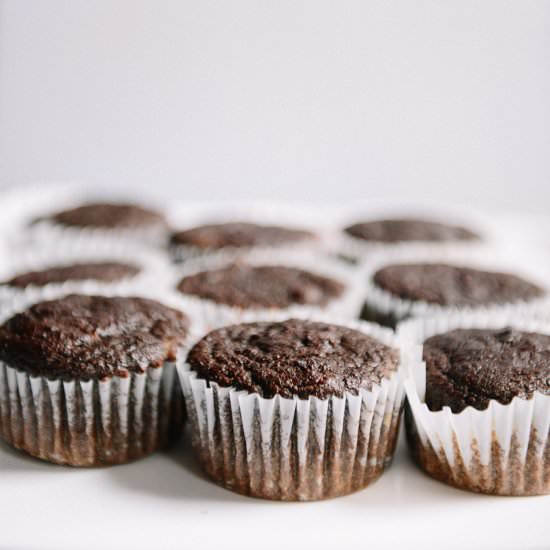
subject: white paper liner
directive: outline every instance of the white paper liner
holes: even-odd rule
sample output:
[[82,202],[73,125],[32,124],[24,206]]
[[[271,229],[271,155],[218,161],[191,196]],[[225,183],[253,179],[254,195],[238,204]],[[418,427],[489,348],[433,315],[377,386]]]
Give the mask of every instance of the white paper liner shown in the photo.
[[[404,395],[402,366],[391,376],[369,390],[362,390],[356,395],[347,392],[343,397],[290,399],[279,396],[268,399],[257,394],[220,386],[198,377],[184,360],[177,363],[190,423],[194,449],[203,468],[217,482],[227,488],[246,495],[277,500],[316,500],[343,495],[363,488],[378,477],[391,462],[396,442]],[[362,322],[335,322],[356,329],[402,351],[400,340],[388,329]],[[270,314],[254,320],[282,320],[289,317],[282,315]],[[303,318],[335,323],[333,318],[317,315]]]
[[323,251],[327,249],[328,235],[326,227],[326,217],[322,214],[304,206],[296,207],[280,203],[253,202],[239,201],[241,202],[177,204],[168,209],[168,220],[176,232],[207,224],[234,222],[245,222],[263,225],[272,225],[310,231],[319,238],[313,239],[308,239],[271,246],[247,247],[224,247],[220,249],[204,249],[192,246],[174,244],[170,246],[170,252],[175,261],[197,260],[209,256],[214,256],[222,261],[235,259],[252,251],[277,252]]
[[[549,274],[541,270],[539,266],[517,262],[496,250],[466,250],[459,248],[449,248],[445,250],[435,250],[420,245],[406,249],[381,252],[374,254],[362,264],[361,268],[366,286],[365,293],[365,311],[369,312],[368,321],[378,317],[383,324],[393,325],[404,319],[447,314],[457,311],[471,312],[484,311],[527,313],[545,306],[549,301],[548,288]],[[479,306],[445,306],[419,300],[415,301],[400,298],[376,285],[373,280],[373,276],[379,269],[392,264],[438,263],[439,262],[464,267],[468,267],[495,272],[504,272],[516,275],[541,287],[548,294],[531,300],[520,300],[508,303]]]
[[[333,222],[329,240],[331,250],[343,257],[360,261],[368,258],[371,254],[386,251],[405,251],[410,248],[421,246],[437,251],[455,250],[460,249],[465,251],[497,246],[501,241],[497,229],[479,214],[451,208],[447,205],[435,204],[428,208],[424,205],[412,204],[405,206],[394,201],[382,201],[377,204],[367,204],[345,209]],[[384,219],[414,219],[431,221],[448,225],[464,227],[479,235],[480,240],[428,241],[402,241],[394,243],[370,241],[354,237],[345,232],[345,228],[356,223],[380,220]]]
[[[0,433],[9,444],[43,460],[75,466],[92,466],[124,463],[147,455],[171,442],[182,430],[184,409],[181,389],[174,362],[166,361],[162,367],[149,367],[145,373],[129,373],[126,377],[114,376],[107,380],[67,381],[31,375],[0,361]],[[154,299],[168,306],[182,309],[190,317],[191,325],[189,336],[178,351],[178,357],[186,356],[191,341],[195,341],[198,334],[203,332],[192,312],[181,307],[182,299],[169,293],[143,292],[140,296]],[[3,310],[0,315],[0,324],[16,313],[43,299],[50,299],[55,296],[35,297]],[[136,295],[131,288],[125,293],[111,289],[100,294],[113,296]],[[55,297],[61,297],[65,294],[59,289]],[[95,290],[83,294],[98,294]]]
[[[239,258],[244,264],[255,265],[281,266],[298,268],[319,275],[333,279],[345,285],[345,289],[340,297],[333,298],[324,306],[302,305],[298,304],[285,308],[271,310],[276,312],[283,313],[290,317],[324,313],[347,319],[358,319],[364,299],[364,286],[363,281],[358,271],[334,259],[322,254],[310,252],[284,252],[276,251],[270,252],[255,250]],[[238,322],[246,316],[262,315],[268,313],[270,309],[262,308],[244,309],[229,306],[188,294],[183,294],[199,313],[206,327],[213,328],[233,322]],[[202,259],[197,261],[189,260],[181,267],[173,270],[174,275],[171,288],[175,289],[182,279],[193,274],[223,267],[234,260],[217,256],[206,259]]]
[[66,382],[31,376],[0,362],[0,433],[9,444],[34,456],[51,462],[79,466],[88,466],[124,463],[142,457],[168,444],[175,424],[181,423],[181,401],[174,387],[175,364],[166,362],[163,367],[149,369],[145,374],[132,374],[127,378],[114,377],[104,381],[95,380]]
[[497,329],[511,327],[524,331],[550,334],[550,324],[509,311],[499,312],[456,313],[448,316],[439,316],[403,322],[398,329],[399,336],[413,345],[408,356],[407,379],[405,383],[407,399],[407,433],[413,454],[421,467],[434,477],[452,485],[472,491],[503,495],[530,495],[550,493],[550,445],[548,439],[550,424],[550,396],[535,392],[531,399],[514,398],[507,406],[491,399],[487,410],[478,410],[469,406],[459,413],[453,413],[448,406],[434,413],[425,404],[426,368],[422,358],[422,343],[431,336],[459,328],[488,328]]
[[72,280],[61,283],[52,283],[42,286],[30,285],[25,288],[19,288],[0,284],[0,307],[7,307],[15,301],[28,302],[41,297],[58,295],[60,293],[82,292],[89,293],[96,291],[100,293],[110,289],[114,291],[135,288],[144,288],[168,289],[171,281],[171,267],[167,257],[148,248],[135,243],[130,244],[111,239],[81,238],[77,240],[63,240],[58,243],[50,243],[36,244],[24,247],[16,253],[12,252],[0,266],[0,281],[5,281],[20,274],[84,262],[116,262],[132,265],[139,268],[140,272],[134,276],[111,282],[100,282],[93,280]]

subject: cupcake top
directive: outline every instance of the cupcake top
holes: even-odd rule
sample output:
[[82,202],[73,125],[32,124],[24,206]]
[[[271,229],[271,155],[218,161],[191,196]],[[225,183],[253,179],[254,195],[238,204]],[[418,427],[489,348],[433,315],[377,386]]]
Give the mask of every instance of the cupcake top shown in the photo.
[[543,289],[517,276],[505,273],[485,271],[471,268],[437,263],[419,263],[417,264],[401,264],[389,265],[377,271],[373,278],[375,284],[380,288],[400,298],[415,301],[423,301],[444,306],[475,306],[510,303],[533,299],[545,295]]
[[221,249],[226,247],[245,248],[268,246],[279,246],[315,238],[314,234],[306,230],[269,225],[261,225],[252,223],[236,222],[205,225],[173,233],[171,239],[172,244],[190,246],[202,249]]
[[476,240],[480,238],[477,234],[463,227],[445,224],[431,221],[415,219],[385,219],[366,222],[360,222],[347,227],[344,231],[354,237],[366,241],[386,243],[392,243],[417,241],[434,242]]
[[189,321],[185,314],[149,299],[129,297],[109,297],[78,295],[70,295],[63,298],[36,304],[24,311],[13,316],[0,327],[0,359],[12,367],[26,372],[34,376],[43,376],[54,379],[73,380],[105,379],[113,376],[126,377],[131,373],[144,373],[148,367],[161,367],[166,360],[174,361],[177,348],[185,339],[188,333]]
[[62,283],[70,281],[94,280],[94,281],[110,283],[134,277],[140,272],[139,268],[133,265],[115,262],[96,262],[94,263],[78,263],[65,266],[59,266],[48,268],[43,270],[33,271],[20,274],[1,284],[22,289],[32,285],[42,287],[49,284]]
[[439,410],[448,405],[454,413],[458,413],[468,406],[481,410],[486,409],[491,398],[507,405],[514,397],[529,398],[536,391],[550,395],[550,335],[520,331],[512,328],[498,329],[459,329],[429,337],[424,344],[423,358],[426,363],[426,403],[433,412]]
[[243,309],[262,308],[284,308],[294,305],[324,306],[331,300],[337,298],[343,294],[345,286],[338,281],[303,270],[291,267],[262,265],[254,266],[241,263],[234,263],[225,267],[202,272],[183,278],[177,287],[180,292],[211,300],[216,303]]
[[132,229],[147,228],[153,226],[166,226],[166,221],[161,213],[135,205],[123,203],[90,203],[78,207],[56,213],[43,219],[48,220],[60,225],[83,228],[124,229]]
[[256,393],[268,398],[278,395],[288,398],[296,396],[303,399],[313,396],[323,399],[333,396],[342,396],[346,392],[357,394],[360,389],[370,389],[397,370],[399,365],[399,352],[356,330],[336,325],[304,320],[291,319],[281,322],[260,322],[227,326],[209,333],[193,347],[188,356],[188,364],[199,376],[223,386]]

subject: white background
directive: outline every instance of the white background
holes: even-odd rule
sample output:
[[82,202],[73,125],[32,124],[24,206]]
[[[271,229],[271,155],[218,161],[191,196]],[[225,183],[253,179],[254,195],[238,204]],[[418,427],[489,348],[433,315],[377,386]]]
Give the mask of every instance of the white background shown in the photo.
[[467,205],[547,212],[550,189],[550,1],[521,0],[343,1],[313,0],[242,1],[220,0],[168,1],[121,0],[0,0],[0,186],[17,186],[36,180],[80,180],[88,185],[134,186],[185,198],[273,198],[328,202],[385,197],[440,199]]

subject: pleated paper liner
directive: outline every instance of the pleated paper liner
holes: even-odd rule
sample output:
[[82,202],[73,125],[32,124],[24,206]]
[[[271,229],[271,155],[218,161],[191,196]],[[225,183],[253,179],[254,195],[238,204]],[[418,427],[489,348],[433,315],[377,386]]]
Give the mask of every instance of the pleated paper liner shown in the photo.
[[[106,380],[70,381],[30,375],[14,368],[4,362],[0,362],[0,434],[12,446],[38,458],[51,462],[76,466],[91,466],[123,463],[138,459],[166,446],[181,434],[184,414],[183,399],[174,361],[167,361],[160,367],[150,367],[143,373],[129,373],[125,376],[114,375]],[[156,300],[168,306],[183,310],[190,319],[191,331],[186,341],[178,351],[178,357],[186,355],[189,341],[194,340],[193,331],[199,331],[196,318],[180,298],[169,294],[140,292],[135,286],[122,291],[106,290],[99,285],[96,290],[83,293],[113,296],[139,296]],[[18,302],[11,311],[3,308],[0,323],[42,299],[35,298],[27,303]],[[60,290],[56,296],[48,295],[45,300],[64,296]]]
[[453,413],[448,406],[437,412],[429,410],[425,402],[426,369],[422,359],[422,342],[433,335],[459,328],[498,328],[512,327],[520,330],[550,334],[550,324],[509,312],[485,312],[441,316],[403,322],[398,331],[403,339],[417,343],[409,357],[408,377],[405,383],[407,399],[406,420],[407,437],[413,457],[429,475],[448,484],[471,491],[499,495],[537,495],[550,493],[550,446],[548,438],[550,426],[550,396],[537,392],[529,399],[514,398],[508,405],[491,400],[486,410],[477,410],[470,406],[459,413]]
[[166,446],[174,436],[182,420],[182,405],[179,388],[175,387],[175,364],[166,362],[161,368],[149,368],[145,374],[131,374],[126,378],[114,376],[106,380],[74,381],[49,380],[43,377],[34,377],[10,367],[0,362],[0,433],[9,444],[34,456],[51,462],[76,466],[86,466],[118,464],[138,459]]
[[[381,475],[391,463],[396,443],[404,395],[402,369],[369,390],[360,390],[357,394],[347,393],[342,397],[290,399],[279,396],[268,399],[257,394],[218,385],[199,378],[185,361],[178,361],[178,369],[183,389],[191,430],[193,446],[202,468],[216,483],[241,494],[273,500],[304,501],[330,498],[347,494],[366,487]],[[398,339],[387,329],[365,323],[339,323],[369,335],[393,347],[401,349]],[[266,315],[254,320],[284,320],[286,316]],[[323,316],[310,316],[315,321],[336,322]]]
[[[251,251],[236,260],[245,265],[262,266],[281,266],[301,269],[311,273],[338,281],[344,285],[344,290],[341,296],[330,298],[326,305],[294,304],[286,308],[277,309],[259,308],[244,309],[221,304],[189,294],[183,294],[189,302],[193,303],[205,326],[213,328],[240,321],[248,317],[272,313],[288,315],[288,317],[312,314],[331,314],[339,318],[358,319],[364,299],[364,281],[358,271],[326,255],[311,252]],[[170,286],[174,290],[183,278],[204,271],[222,268],[235,260],[221,257],[211,257],[198,260],[190,260],[184,263],[182,267],[173,269],[173,279]]]
[[[423,246],[419,246],[374,254],[360,266],[365,284],[365,301],[360,318],[394,328],[400,322],[410,318],[420,318],[441,315],[451,315],[456,312],[469,312],[484,311],[526,313],[539,309],[548,303],[550,295],[547,274],[535,265],[522,264],[512,261],[496,250],[465,250],[458,248],[449,248],[444,251],[436,250]],[[373,279],[376,272],[383,267],[396,264],[415,264],[417,263],[443,263],[459,267],[466,267],[494,272],[498,271],[517,275],[532,283],[536,284],[544,290],[546,295],[528,300],[518,300],[508,303],[499,303],[476,306],[448,306],[431,303],[421,300],[403,299],[376,285]]]

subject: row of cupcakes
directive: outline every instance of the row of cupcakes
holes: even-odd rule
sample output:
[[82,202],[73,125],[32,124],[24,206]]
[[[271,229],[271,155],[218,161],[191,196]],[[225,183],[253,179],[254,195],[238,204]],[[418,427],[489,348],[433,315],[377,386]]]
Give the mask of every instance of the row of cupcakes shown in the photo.
[[[76,466],[119,464],[142,457],[168,444],[182,428],[182,396],[189,416],[194,448],[205,471],[221,485],[248,495],[285,500],[310,500],[341,495],[363,488],[379,476],[392,460],[403,401],[403,351],[393,331],[363,322],[335,321],[334,316],[257,314],[211,331],[201,326],[188,304],[166,294],[151,300],[135,286],[128,294],[64,294],[45,300],[35,296],[33,300],[2,311],[0,322],[0,432],[11,445],[43,460]],[[174,375],[177,366],[181,384]]]
[[372,323],[340,321],[318,315],[290,318],[285,314],[254,315],[214,330],[205,329],[181,303],[166,296],[153,300],[140,296],[65,294],[4,311],[0,327],[0,430],[6,442],[37,457],[54,462],[75,465],[119,464],[145,456],[169,443],[182,428],[182,389],[197,457],[205,471],[222,486],[247,495],[280,500],[310,500],[339,496],[368,486],[392,461],[405,391],[407,396],[407,435],[415,459],[433,477],[468,490],[507,495],[544,494],[550,492],[550,395],[550,324],[517,314],[471,313],[412,320],[400,324],[398,334]]
[[492,236],[487,227],[479,228],[477,220],[468,222],[469,228],[448,221],[446,216],[420,215],[416,218],[400,215],[389,217],[360,214],[339,219],[330,213],[322,214],[310,209],[252,204],[245,206],[178,205],[155,209],[137,204],[114,202],[86,202],[74,197],[64,205],[70,207],[62,209],[47,201],[42,210],[37,206],[27,211],[23,208],[13,229],[19,237],[58,242],[66,238],[75,239],[92,236],[146,243],[162,249],[168,248],[174,259],[179,260],[203,256],[214,253],[229,255],[245,250],[260,249],[319,249],[328,250],[349,258],[359,258],[381,249],[395,248],[412,243],[424,243],[436,248],[455,247],[471,248],[492,242]]
[[99,283],[112,289],[130,284],[176,292],[194,303],[205,323],[213,327],[248,311],[257,313],[274,310],[287,312],[318,311],[351,319],[362,318],[394,329],[401,320],[457,311],[496,310],[533,311],[544,310],[548,303],[547,284],[544,275],[533,268],[516,265],[488,250],[434,250],[424,246],[410,246],[396,250],[373,253],[361,264],[350,265],[328,254],[309,250],[277,251],[255,250],[235,257],[217,254],[173,265],[160,251],[141,245],[102,238],[82,238],[54,243],[31,243],[15,254],[0,267],[0,303],[21,300],[38,293],[85,290]]
[[[242,221],[222,222],[227,213],[227,208],[217,212],[203,208],[196,212],[180,208],[171,214],[172,219],[186,219],[189,227],[180,231],[166,232],[165,239],[169,239],[173,259],[195,262],[194,269],[200,270],[199,260],[209,259],[205,269],[211,269],[213,256],[222,262],[250,252],[263,253],[266,264],[270,254],[279,255],[291,250],[298,255],[316,253],[320,254],[335,253],[344,257],[359,259],[359,273],[364,267],[365,319],[393,326],[402,318],[437,312],[444,309],[537,302],[543,296],[542,285],[529,285],[532,275],[528,273],[524,284],[513,276],[517,266],[496,275],[494,250],[489,245],[487,232],[423,219],[381,219],[351,224],[342,231],[339,239],[334,239],[336,232],[322,229],[322,223],[310,224],[308,229],[300,229],[287,225],[268,225],[265,220],[297,219],[297,213],[272,207],[263,212],[256,211],[253,217],[245,212],[232,212],[231,217]],[[48,231],[37,231],[44,237],[40,243],[71,243],[83,252],[93,236],[101,235],[110,241],[128,244],[128,239],[118,239],[122,234],[135,236],[147,228],[168,228],[166,215],[132,204],[92,203],[42,216],[36,225],[49,227]],[[214,223],[196,225],[209,217]],[[155,251],[161,256],[166,250],[157,246]],[[252,217],[265,223],[251,223]],[[481,250],[481,258],[473,256]],[[488,246],[478,247],[483,241]]]
[[[239,428],[234,425],[230,429],[228,424],[226,424],[230,434],[220,435],[219,428],[222,421],[222,416],[230,411],[233,419],[234,417],[242,423],[244,418],[250,421],[247,428],[241,426],[246,452],[247,461],[249,457],[249,449],[257,447],[260,449],[265,449],[271,433],[274,437],[280,437],[280,432],[288,429],[288,427],[282,426],[280,423],[272,424],[270,429],[267,424],[264,430],[257,431],[258,422],[260,422],[262,414],[264,418],[276,418],[284,412],[280,403],[275,403],[276,400],[266,404],[258,396],[263,397],[263,386],[257,387],[255,392],[250,391],[248,387],[241,388],[241,391],[248,392],[246,396],[253,396],[249,401],[254,403],[251,410],[240,403],[246,401],[246,399],[241,399],[242,395],[235,397],[231,391],[226,391],[220,390],[215,394],[218,381],[215,378],[211,379],[206,378],[202,380],[203,388],[199,387],[198,392],[204,390],[204,396],[194,394],[192,385],[188,383],[186,392],[188,396],[193,395],[193,400],[187,399],[187,406],[190,407],[189,403],[195,403],[198,401],[204,404],[196,410],[190,409],[190,417],[196,428],[194,431],[196,444],[195,445],[199,451],[199,455],[205,467],[213,477],[216,477],[216,472],[222,469],[223,475],[227,475],[227,478],[216,478],[225,485],[230,487],[235,486],[238,490],[259,496],[267,496],[271,498],[299,498],[303,499],[316,498],[320,498],[324,496],[333,496],[337,494],[341,494],[362,486],[352,483],[352,477],[356,480],[360,478],[368,481],[371,477],[363,472],[358,478],[353,476],[349,469],[351,463],[349,454],[352,453],[348,447],[344,446],[345,453],[348,453],[346,472],[350,476],[345,489],[329,489],[332,487],[342,487],[337,479],[333,475],[332,481],[324,483],[319,475],[315,475],[310,478],[310,482],[317,487],[317,493],[312,493],[303,488],[309,486],[307,482],[302,478],[297,474],[294,478],[293,474],[285,480],[271,478],[263,472],[273,468],[281,475],[281,451],[278,457],[274,457],[272,449],[269,456],[262,454],[251,462],[241,462],[239,468],[245,468],[239,476],[237,471],[230,475],[225,473],[237,461],[237,456],[243,457],[241,445],[240,451],[236,448],[225,453],[226,446],[229,435],[237,433]],[[451,276],[448,275],[448,269],[444,270],[447,274],[446,282],[443,278],[442,292],[444,296],[447,291],[445,289],[450,288],[454,303],[442,304],[436,304],[440,306],[446,306],[443,310],[446,314],[444,318],[448,317],[449,312],[458,310],[471,309],[478,309],[486,315],[500,315],[503,313],[494,309],[495,301],[492,297],[496,291],[501,292],[504,287],[504,292],[496,302],[501,305],[507,304],[507,311],[513,311],[517,315],[519,310],[516,308],[521,304],[540,300],[543,293],[543,288],[526,281],[514,279],[510,280],[508,276],[504,274],[486,274],[481,276],[481,283],[478,275],[470,271],[464,272],[462,267],[458,266],[456,269],[451,269]],[[436,271],[439,275],[428,284],[426,284],[426,273],[419,277],[418,271],[413,270],[412,276],[409,270],[410,264],[408,264],[405,273],[402,272],[397,274],[397,282],[400,283],[395,287],[395,281],[396,275],[392,273],[388,280],[393,284],[389,288],[399,288],[399,284],[409,289],[411,276],[413,281],[412,288],[415,293],[410,301],[421,304],[427,302],[423,297],[427,290],[431,289],[435,281],[439,281],[441,278],[440,266],[429,262],[424,262],[433,266],[429,268],[433,270],[435,265]],[[318,427],[317,438],[314,442],[318,447],[322,440],[319,434],[323,433],[328,434],[332,433],[326,427],[327,418],[329,418],[332,426],[335,422],[338,424],[343,416],[336,420],[331,416],[325,417],[325,429],[322,422],[314,425]],[[322,417],[323,406],[330,412],[335,406],[332,402],[322,398],[321,412],[314,410],[315,418]],[[302,452],[302,458],[298,460],[297,464],[303,464],[304,456],[306,461],[305,471],[309,474],[311,470],[307,467],[311,451],[304,452],[305,456]],[[224,399],[227,407],[225,412],[215,410],[212,407]],[[321,468],[328,468],[328,464],[329,458],[325,457],[318,462],[316,472]],[[295,467],[296,462],[292,462],[288,462],[289,466],[285,469],[286,475],[298,471]],[[291,451],[291,447],[286,446],[283,450],[286,449],[287,453],[285,460],[295,460],[296,456]],[[299,408],[297,404],[295,411],[290,404],[291,418],[298,422],[299,417],[297,412]],[[317,398],[314,392],[315,385],[309,385],[311,393],[308,396],[307,402],[313,401],[313,397]],[[396,320],[400,320],[406,317],[417,314],[415,311],[406,311],[404,315],[399,316]],[[386,454],[383,453],[383,461],[388,462],[391,458],[391,451]],[[244,480],[254,478],[254,481],[250,481],[251,486],[247,488],[243,486]],[[307,415],[311,414],[311,404],[301,406],[307,410]],[[394,294],[398,299],[411,298],[410,296],[401,296],[401,292]],[[351,394],[357,396],[360,392],[357,387],[352,389]],[[207,456],[208,456],[207,450],[212,456],[209,458],[215,462],[208,466]],[[239,388],[237,383],[238,377],[228,387]],[[331,471],[336,472],[342,467],[342,463],[333,467]],[[372,386],[372,380],[367,379],[360,382]],[[266,347],[265,340],[259,349],[262,353]],[[296,441],[300,440],[304,441],[305,435],[300,436],[296,435]],[[255,468],[259,468],[257,477],[251,475],[251,471],[256,472]],[[353,465],[351,472],[358,469],[361,474],[361,468]],[[273,272],[267,275],[268,280],[273,280]],[[186,370],[192,374],[198,370],[191,368]],[[268,387],[272,387],[273,379],[267,381]],[[350,428],[352,433],[356,424],[350,420],[352,428]],[[521,493],[521,489],[518,489],[516,483],[515,488],[516,493]],[[224,443],[220,443],[219,437],[226,438]],[[244,280],[246,281],[250,274],[245,272]],[[321,366],[325,368],[326,357],[324,357],[325,362],[321,361]],[[391,440],[386,442],[386,447],[391,447]],[[341,398],[343,396],[331,395],[330,398]],[[245,349],[253,349],[248,342]],[[253,488],[259,485],[264,488],[257,490]],[[204,290],[205,281],[199,281]],[[307,417],[308,421],[311,420],[310,416],[302,416],[302,420]],[[185,368],[181,367],[179,372],[186,372]],[[206,417],[199,417],[206,410]],[[460,298],[460,294],[466,294],[466,298]],[[291,443],[295,439],[288,439],[286,443]],[[220,459],[219,452],[221,448],[223,456]],[[355,405],[357,408],[359,400],[355,399]],[[319,490],[319,486],[324,486],[325,490]],[[330,338],[326,335],[325,340],[330,342]],[[260,440],[254,438],[254,434],[258,435]],[[529,392],[520,395],[523,397],[527,396]],[[467,297],[467,303],[461,303],[461,299],[463,302]],[[381,385],[386,378],[382,376]],[[214,283],[214,289],[219,285],[219,281],[218,284]],[[194,273],[189,272],[190,277],[194,276]],[[344,408],[350,408],[349,402]],[[541,485],[545,491],[544,481]],[[186,388],[185,376],[184,379],[184,388]],[[459,295],[459,300],[455,299],[457,294]],[[489,312],[488,304],[491,306],[491,311]],[[243,316],[238,320],[244,320],[245,316]],[[283,486],[288,488],[284,490],[280,488]],[[340,400],[337,406],[342,406]],[[206,450],[200,446],[206,445]],[[253,312],[257,318],[257,311]],[[215,438],[208,441],[208,437]],[[296,361],[296,358],[292,358],[291,361]],[[225,388],[228,386],[222,385],[221,388]],[[292,456],[288,458],[289,451]],[[260,419],[255,415],[260,414]],[[262,493],[265,489],[268,493]],[[526,289],[529,290],[525,296]],[[422,268],[425,273],[425,266]],[[417,288],[420,283],[420,290]],[[227,278],[222,279],[227,282]],[[338,377],[342,374],[338,372]],[[296,488],[301,486],[301,490]],[[383,276],[382,281],[386,280]],[[455,283],[459,282],[458,287]],[[448,296],[445,300],[449,301]],[[532,487],[529,491],[533,492]],[[369,325],[360,325],[364,327]],[[290,346],[284,346],[285,349]],[[274,395],[280,395],[279,392]],[[539,492],[541,484],[539,483]],[[505,280],[504,284],[501,279]],[[278,436],[274,435],[279,432]],[[201,382],[197,385],[201,386]],[[217,271],[213,269],[210,271]],[[540,428],[538,432],[540,435]],[[242,296],[240,298],[242,302]]]

